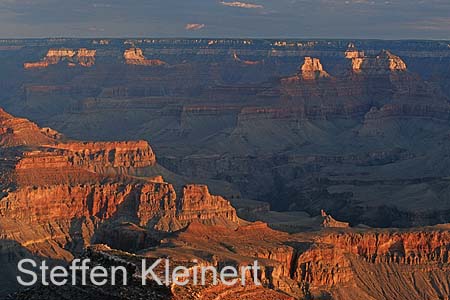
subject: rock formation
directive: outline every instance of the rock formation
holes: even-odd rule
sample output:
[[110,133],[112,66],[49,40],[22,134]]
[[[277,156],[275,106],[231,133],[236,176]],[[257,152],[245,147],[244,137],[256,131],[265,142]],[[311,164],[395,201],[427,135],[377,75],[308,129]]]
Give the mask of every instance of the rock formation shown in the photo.
[[46,68],[51,65],[55,65],[66,61],[68,67],[74,67],[78,65],[84,67],[91,67],[95,64],[96,50],[90,50],[85,48],[81,48],[77,50],[63,48],[59,49],[50,49],[42,61],[36,62],[25,63],[24,66],[25,69],[33,69]]
[[80,65],[84,67],[90,67],[94,65],[95,63],[96,50],[90,50],[83,48],[82,48],[78,50],[77,55],[77,60],[79,64]]
[[0,107],[0,147],[9,147],[30,145],[51,144],[55,142],[55,139],[61,137],[55,132],[51,132],[47,129],[40,129],[35,123],[23,118],[16,118],[7,113],[2,109]]
[[291,77],[283,78],[281,83],[286,84],[295,83],[301,80],[304,81],[312,81],[324,78],[328,78],[331,76],[324,70],[319,58],[305,57],[304,62],[301,67],[297,75]]
[[350,228],[349,223],[345,222],[341,222],[336,220],[330,215],[328,215],[323,209],[321,212],[321,215],[323,218],[322,226],[325,228]]
[[399,72],[406,71],[407,67],[403,60],[399,57],[386,50],[382,50],[378,55],[374,56],[364,56],[364,54],[352,52],[346,54],[347,58],[351,59],[351,64],[353,72],[357,73],[370,74],[387,74],[391,72]]
[[[239,222],[235,210],[228,201],[219,196],[211,195],[205,185],[186,185],[178,196],[173,185],[164,181],[161,176],[154,177],[156,160],[152,149],[146,141],[124,142],[84,142],[67,140],[51,129],[41,129],[35,124],[27,120],[16,118],[0,110],[0,152],[2,156],[0,163],[0,245],[8,240],[17,243],[1,255],[16,255],[23,246],[30,254],[56,259],[67,260],[92,242],[107,242],[113,245],[125,245],[120,241],[126,237],[138,239],[134,247],[149,246],[148,242],[139,243],[139,236],[151,236],[151,232],[161,231],[168,232],[176,231],[184,228],[194,221],[203,223],[235,227]],[[125,223],[134,225],[130,227],[118,227]]]
[[312,80],[329,77],[329,74],[325,71],[324,70],[322,64],[321,64],[319,59],[316,58],[306,57],[305,56],[303,65],[301,66],[299,75],[302,79],[307,80]]
[[125,51],[123,55],[125,60],[125,63],[129,65],[148,66],[162,66],[166,64],[166,63],[158,59],[154,59],[152,60],[146,59],[141,48],[131,48],[126,50]]
[[[221,226],[207,226],[193,222],[183,233],[166,241],[155,250],[149,250],[144,254],[149,257],[157,257],[169,255],[185,262],[197,259],[201,264],[212,265],[219,265],[225,262],[238,266],[246,265],[253,260],[257,259],[261,265],[260,279],[264,286],[279,290],[298,299],[310,297],[317,298],[333,295],[332,299],[341,300],[355,299],[350,295],[357,295],[359,299],[385,299],[392,300],[401,298],[412,299],[419,299],[421,294],[431,298],[441,293],[445,293],[450,284],[448,280],[450,243],[448,229],[448,225],[400,232],[393,232],[378,230],[331,229],[318,233],[304,233],[297,235],[290,235],[272,230],[265,223],[257,223],[241,226],[236,230]],[[219,294],[226,299],[226,294],[218,288],[205,287],[200,290],[198,299],[205,299],[210,293]],[[228,290],[234,297],[242,292],[237,285]],[[440,284],[434,285],[421,281],[429,277]],[[183,289],[177,289],[178,293],[187,292]],[[414,278],[408,275],[414,272]],[[388,289],[389,294],[382,293]]]
[[[350,299],[352,295],[361,298],[386,299],[393,300],[399,297],[410,299],[419,299],[424,296],[432,298],[436,297],[450,286],[446,274],[450,271],[448,258],[449,246],[448,226],[398,233],[387,232],[339,233],[326,235],[318,239],[316,245],[300,255],[296,264],[298,278],[307,281],[313,289],[327,288],[333,295],[333,299]],[[428,284],[430,280],[440,284]],[[388,273],[398,275],[389,277]],[[352,288],[345,288],[351,284]],[[414,272],[414,278],[410,276]]]
[[345,57],[348,59],[352,59],[363,58],[364,56],[364,51],[359,51],[353,43],[349,43],[348,48],[345,53]]

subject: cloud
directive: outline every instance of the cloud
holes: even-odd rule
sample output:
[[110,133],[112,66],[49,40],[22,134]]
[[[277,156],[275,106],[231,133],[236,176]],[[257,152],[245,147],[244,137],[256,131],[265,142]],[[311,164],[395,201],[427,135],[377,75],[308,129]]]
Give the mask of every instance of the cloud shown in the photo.
[[437,18],[427,19],[417,21],[413,22],[406,22],[402,25],[406,28],[410,28],[418,30],[427,31],[435,31],[450,30],[450,18],[438,17]]
[[225,6],[232,7],[244,8],[249,9],[261,9],[265,7],[263,5],[248,3],[236,1],[234,2],[229,2],[221,1],[220,3]]
[[0,37],[45,37],[49,36],[96,37],[152,36],[159,37],[212,37],[221,37],[332,38],[429,39],[439,39],[448,40],[450,27],[449,23],[450,1],[446,0],[191,0],[187,1],[173,0],[157,0],[151,1],[133,0],[0,0]]
[[200,30],[206,27],[206,25],[204,24],[192,23],[188,23],[190,24],[186,24],[185,29],[188,30],[194,31],[195,30]]

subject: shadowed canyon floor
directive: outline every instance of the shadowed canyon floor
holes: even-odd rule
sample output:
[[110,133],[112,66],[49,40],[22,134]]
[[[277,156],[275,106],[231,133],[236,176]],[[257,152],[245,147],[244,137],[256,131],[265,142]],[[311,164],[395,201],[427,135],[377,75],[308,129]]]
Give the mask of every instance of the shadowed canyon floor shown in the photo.
[[[3,266],[0,290],[4,296],[16,289],[15,268],[20,258],[50,259],[54,264],[70,262],[74,257],[90,257],[95,264],[124,264],[133,271],[132,288],[90,286],[83,292],[74,287],[37,287],[11,295],[8,299],[204,299],[208,300],[261,299],[356,299],[391,300],[448,299],[450,295],[449,266],[450,237],[449,229],[450,217],[450,162],[448,154],[450,147],[450,48],[448,43],[420,41],[320,41],[228,40],[112,40],[65,39],[59,40],[2,40],[0,50],[0,104],[6,111],[0,109],[0,257]],[[163,287],[138,285],[140,259],[153,260],[166,256],[181,264],[197,263],[207,266],[246,266],[256,259],[262,264],[261,287],[255,285]]]

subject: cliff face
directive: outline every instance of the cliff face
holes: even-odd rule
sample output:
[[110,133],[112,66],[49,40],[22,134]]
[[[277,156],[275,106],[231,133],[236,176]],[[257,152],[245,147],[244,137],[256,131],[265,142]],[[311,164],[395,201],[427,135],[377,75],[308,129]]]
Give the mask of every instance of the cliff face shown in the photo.
[[78,65],[84,67],[91,67],[95,64],[96,50],[90,50],[85,48],[81,48],[76,50],[62,48],[60,49],[50,49],[42,61],[36,62],[25,63],[24,66],[25,69],[33,69],[46,68],[51,65],[55,65],[66,61],[68,67],[74,67]]
[[91,142],[87,143],[79,142],[60,143],[31,151],[24,152],[22,157],[18,161],[15,167],[15,171],[17,176],[17,183],[21,185],[52,184],[82,182],[89,182],[101,176],[134,175],[138,175],[140,170],[156,165],[155,155],[147,142],[143,141],[135,142]]
[[[297,280],[305,280],[314,289],[326,288],[334,295],[332,299],[349,299],[350,295],[371,299],[399,299],[399,297],[409,299],[435,298],[447,293],[450,283],[446,274],[449,272],[449,231],[445,228],[427,229],[402,233],[382,232],[376,232],[356,233],[352,232],[326,235],[318,239],[316,245],[300,255],[297,262],[296,275]],[[432,285],[426,278],[436,283]],[[396,274],[391,277],[387,274]]]
[[[25,187],[9,193],[0,200],[0,217],[37,225],[70,221],[77,219],[93,219],[99,222],[113,218],[124,221],[128,218],[129,222],[136,222],[139,226],[153,228],[166,231],[175,231],[183,228],[193,221],[229,225],[238,223],[236,212],[229,202],[218,196],[212,196],[205,187],[192,185],[183,189],[187,190],[197,189],[199,192],[194,195],[186,191],[178,198],[172,185],[165,182],[149,182],[128,184],[122,183],[91,184],[67,185],[63,184],[39,187]],[[91,243],[88,239],[86,243]]]
[[166,64],[166,63],[162,61],[157,59],[153,60],[150,60],[146,59],[141,48],[131,48],[126,50],[125,51],[123,55],[125,60],[126,64],[130,65],[151,66],[162,66]]

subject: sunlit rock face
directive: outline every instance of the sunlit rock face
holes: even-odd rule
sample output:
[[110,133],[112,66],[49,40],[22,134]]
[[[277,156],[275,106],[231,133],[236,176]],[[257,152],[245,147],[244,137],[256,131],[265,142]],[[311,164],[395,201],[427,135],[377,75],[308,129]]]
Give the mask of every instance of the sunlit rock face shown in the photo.
[[382,50],[378,55],[374,56],[366,56],[360,53],[352,51],[352,52],[346,51],[346,57],[352,60],[351,61],[352,70],[356,73],[379,74],[384,74],[392,72],[402,72],[407,70],[406,64],[400,57],[393,54],[387,50]]
[[305,57],[303,65],[301,66],[300,73],[301,77],[305,80],[312,80],[316,79],[329,77],[329,74],[325,71],[324,70],[322,65],[319,59],[315,58],[307,57]]
[[125,60],[125,63],[129,65],[150,66],[162,66],[166,64],[166,63],[158,59],[150,60],[145,58],[142,49],[138,48],[131,48],[126,50],[125,51],[123,55],[123,56]]
[[298,73],[294,76],[288,77],[282,79],[282,83],[286,84],[293,83],[297,82],[301,80],[306,81],[312,81],[325,78],[330,78],[330,76],[324,69],[319,59],[310,57],[305,57],[303,63],[300,67]]
[[349,43],[348,48],[345,53],[345,57],[348,59],[353,59],[361,57],[364,57],[364,51],[359,51],[353,43]]
[[40,69],[49,67],[51,65],[56,65],[60,63],[66,63],[68,67],[74,67],[78,66],[87,67],[91,67],[95,65],[96,54],[97,50],[90,50],[85,48],[81,48],[77,50],[63,48],[59,49],[50,49],[47,53],[44,59],[38,62],[32,62],[24,63],[24,68],[28,70],[33,69]]
[[[25,249],[29,256],[39,256],[51,259],[68,260],[92,243],[105,242],[124,249],[134,249],[151,246],[158,241],[150,237],[157,232],[173,232],[183,229],[193,222],[235,227],[240,223],[235,211],[229,201],[220,196],[211,195],[207,186],[195,184],[185,184],[177,196],[176,187],[159,176],[155,155],[147,141],[97,142],[73,141],[50,129],[43,129],[28,120],[15,117],[0,109],[0,217],[0,245],[9,241],[15,244],[2,248],[3,254],[19,258]],[[11,260],[7,265],[12,267],[15,261]],[[124,240],[134,241],[127,246]],[[8,276],[15,275],[13,271]]]

